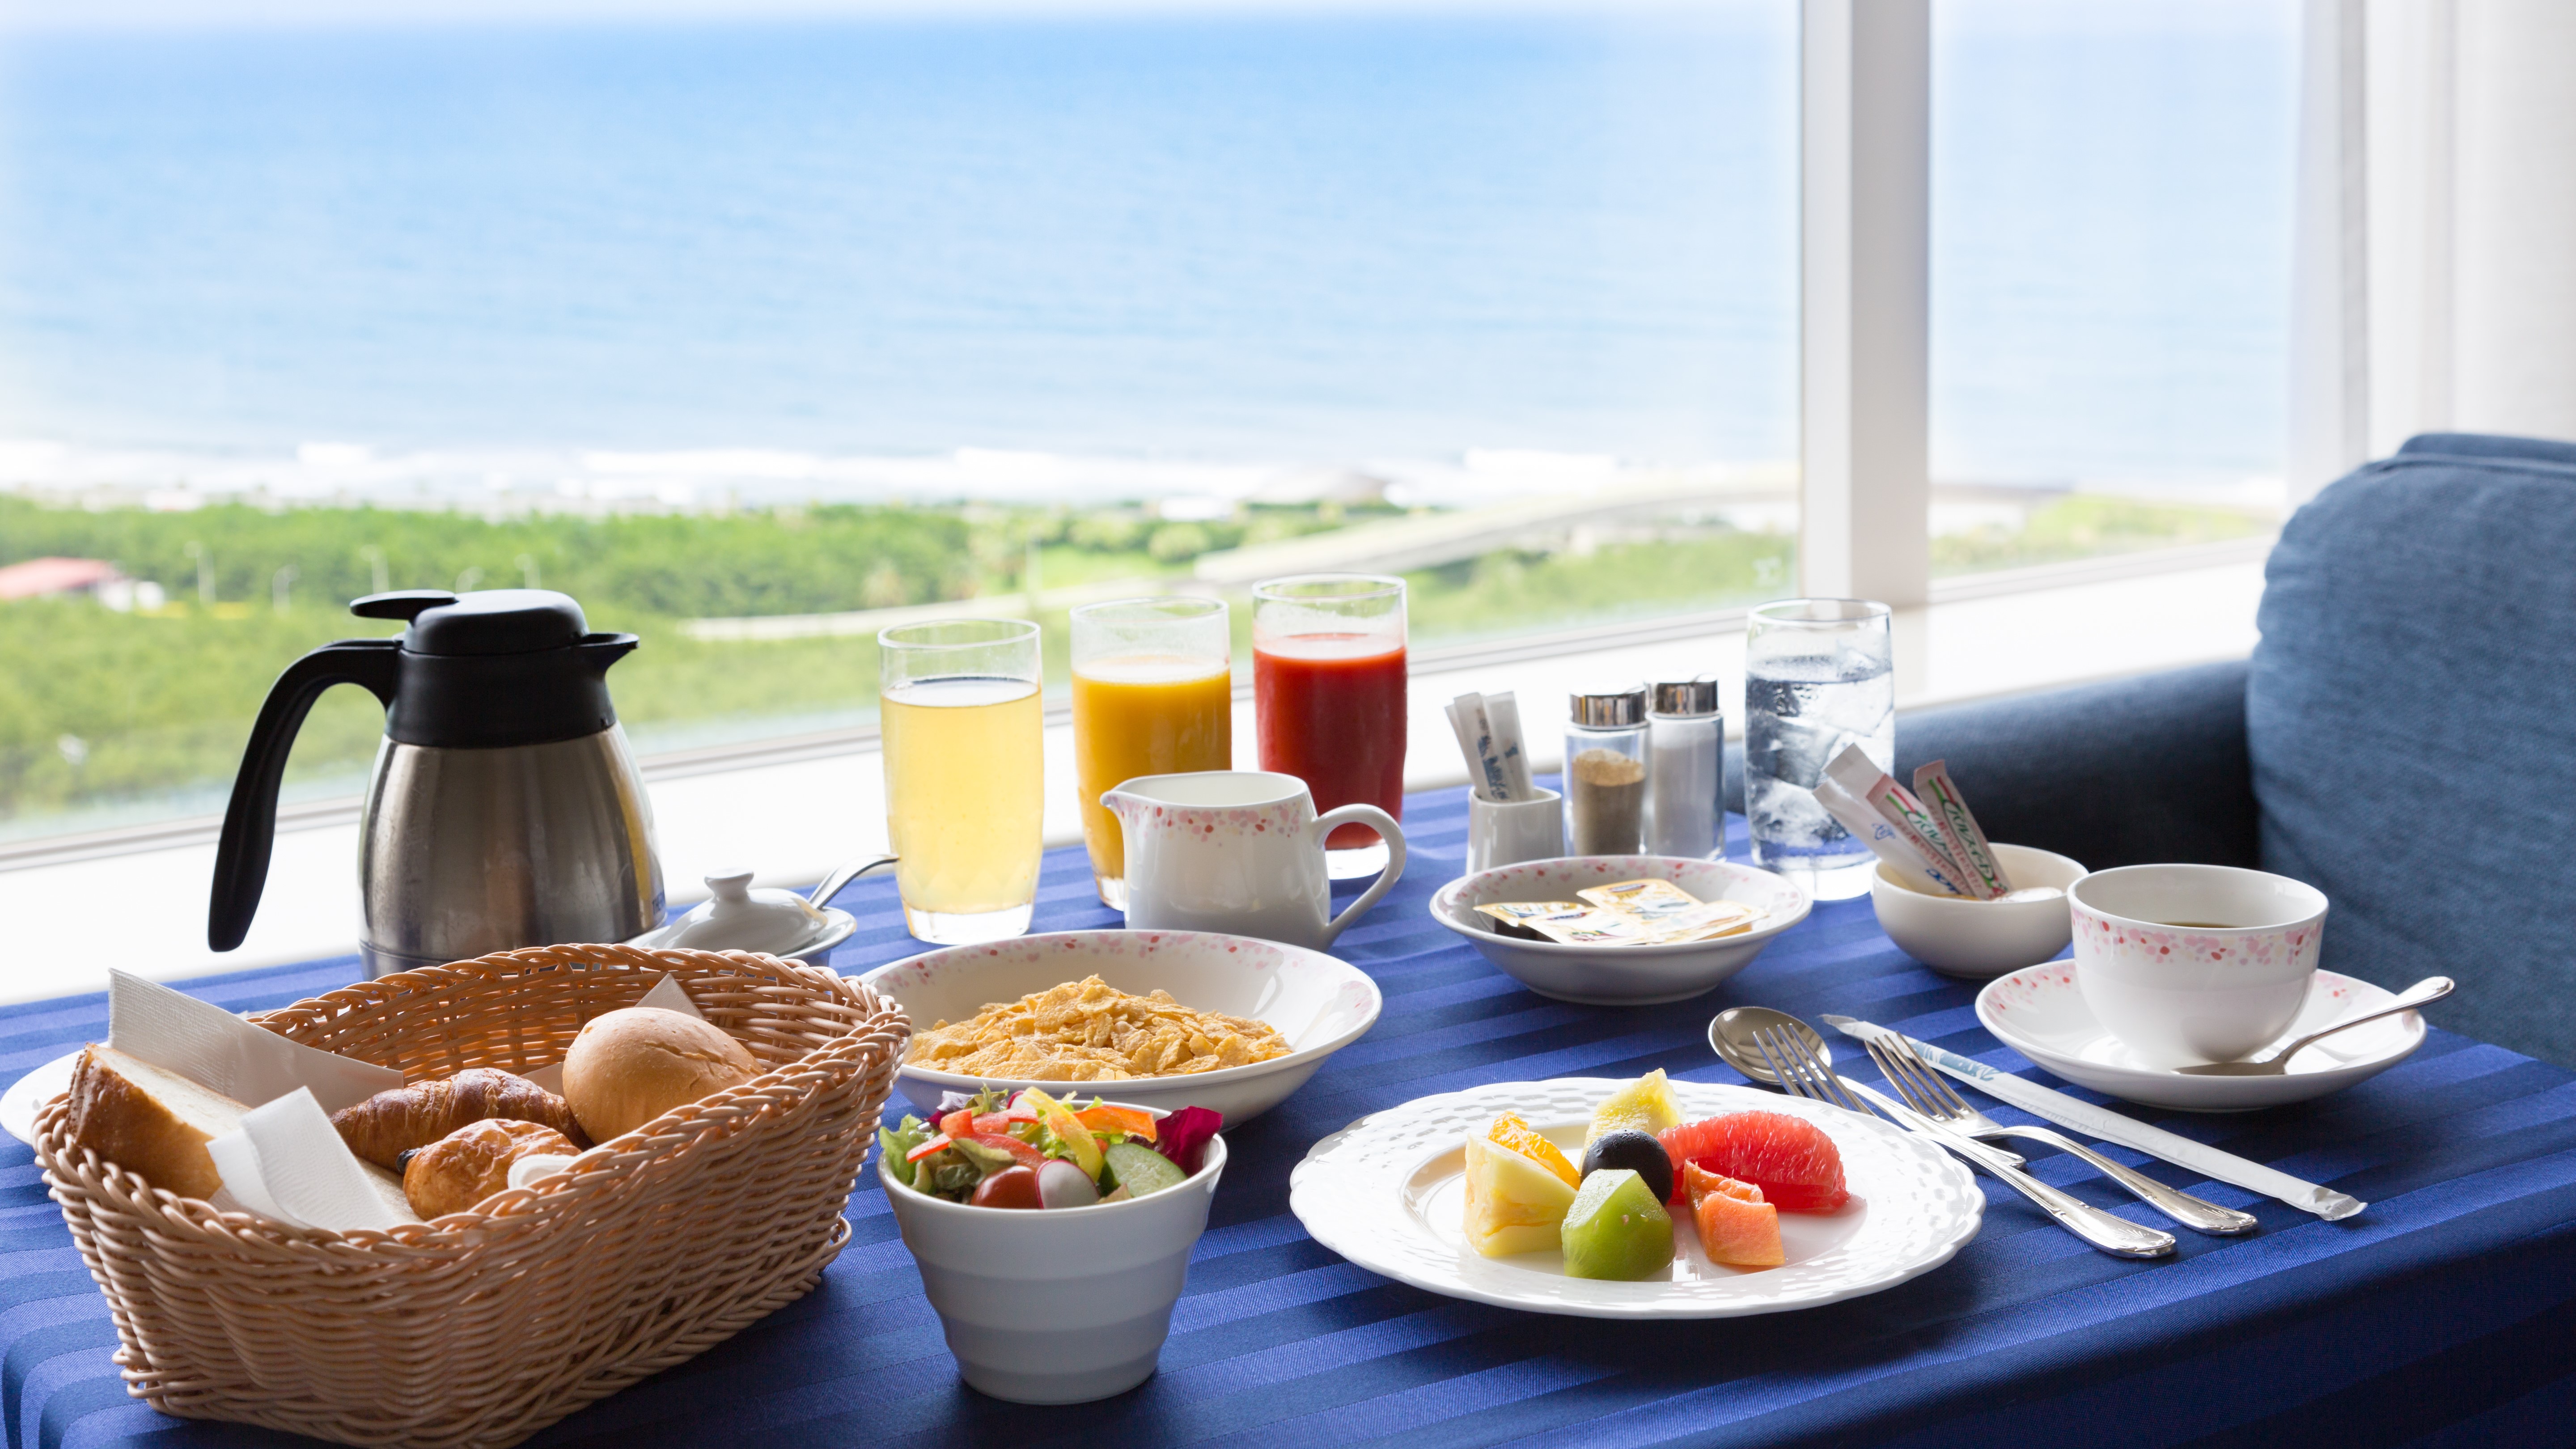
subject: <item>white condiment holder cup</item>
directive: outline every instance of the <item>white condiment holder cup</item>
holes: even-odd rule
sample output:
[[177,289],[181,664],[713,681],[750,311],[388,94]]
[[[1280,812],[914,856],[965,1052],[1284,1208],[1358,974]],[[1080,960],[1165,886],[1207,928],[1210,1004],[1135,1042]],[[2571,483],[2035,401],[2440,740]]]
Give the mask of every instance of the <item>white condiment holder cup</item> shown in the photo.
[[1531,799],[1498,803],[1470,793],[1466,873],[1472,875],[1495,867],[1564,856],[1565,848],[1562,796],[1556,791],[1534,786]]

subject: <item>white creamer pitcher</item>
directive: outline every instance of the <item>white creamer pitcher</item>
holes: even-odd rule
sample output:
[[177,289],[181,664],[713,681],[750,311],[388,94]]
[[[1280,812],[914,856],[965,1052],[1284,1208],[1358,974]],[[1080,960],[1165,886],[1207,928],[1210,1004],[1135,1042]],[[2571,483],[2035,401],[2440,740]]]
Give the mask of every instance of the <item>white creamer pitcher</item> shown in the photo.
[[[1407,859],[1402,828],[1384,811],[1367,803],[1343,806],[1318,817],[1307,785],[1295,776],[1274,772],[1212,771],[1148,776],[1127,780],[1100,798],[1121,822],[1129,900],[1126,913],[1129,928],[1213,931],[1252,936],[1317,950],[1328,948],[1344,928],[1374,905],[1398,881]],[[1388,844],[1389,862],[1378,878],[1338,917],[1331,915],[1324,842],[1337,826],[1359,823],[1379,832]]]

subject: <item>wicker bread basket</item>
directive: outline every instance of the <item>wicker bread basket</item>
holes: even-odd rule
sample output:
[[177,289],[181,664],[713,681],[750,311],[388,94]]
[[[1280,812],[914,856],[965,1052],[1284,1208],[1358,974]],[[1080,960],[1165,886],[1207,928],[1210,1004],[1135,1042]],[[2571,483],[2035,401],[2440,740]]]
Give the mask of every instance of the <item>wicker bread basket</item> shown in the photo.
[[83,1259],[105,1294],[122,1344],[115,1357],[131,1392],[171,1415],[246,1422],[358,1445],[493,1446],[513,1444],[586,1404],[700,1353],[810,1290],[849,1235],[843,1214],[909,1030],[900,1008],[830,971],[752,953],[561,946],[518,950],[363,982],[252,1019],[295,1040],[401,1070],[413,1081],[483,1066],[522,1070],[559,1061],[584,1020],[633,1003],[669,970],[711,1020],[737,1036],[767,1070],[755,1080],[677,1109],[608,1144],[573,1169],[465,1212],[387,1232],[306,1230],[161,1191],[68,1141],[63,1097],[39,1113],[37,1155]]

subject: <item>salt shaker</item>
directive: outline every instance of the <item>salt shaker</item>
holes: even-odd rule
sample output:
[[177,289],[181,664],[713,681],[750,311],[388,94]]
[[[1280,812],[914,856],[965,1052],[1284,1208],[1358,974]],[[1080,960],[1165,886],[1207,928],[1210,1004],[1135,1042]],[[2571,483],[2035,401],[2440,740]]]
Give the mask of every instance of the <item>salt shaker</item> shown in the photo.
[[1569,849],[1573,855],[1627,855],[1641,852],[1647,771],[1646,691],[1641,685],[1571,695],[1564,751],[1565,810]]
[[1712,858],[1722,847],[1723,795],[1723,719],[1714,677],[1653,684],[1648,719],[1647,786],[1644,827],[1647,854],[1690,858]]

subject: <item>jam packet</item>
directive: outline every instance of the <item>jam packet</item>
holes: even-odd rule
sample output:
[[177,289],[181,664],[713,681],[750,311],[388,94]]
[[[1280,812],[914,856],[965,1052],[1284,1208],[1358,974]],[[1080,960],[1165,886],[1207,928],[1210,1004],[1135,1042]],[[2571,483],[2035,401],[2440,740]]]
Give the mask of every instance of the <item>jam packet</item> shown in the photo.
[[1616,912],[1650,924],[1704,909],[1704,903],[1666,880],[1641,879],[1583,889],[1577,892],[1580,899],[1602,909]]

